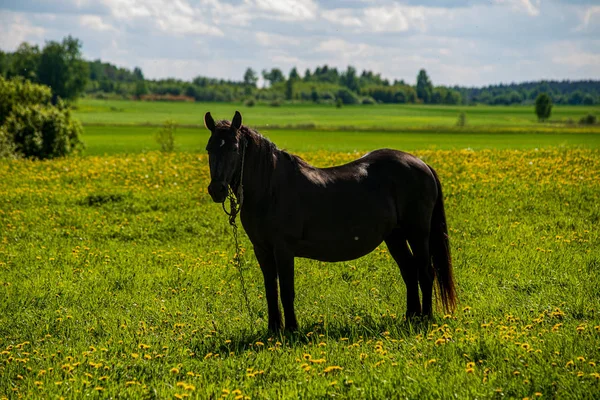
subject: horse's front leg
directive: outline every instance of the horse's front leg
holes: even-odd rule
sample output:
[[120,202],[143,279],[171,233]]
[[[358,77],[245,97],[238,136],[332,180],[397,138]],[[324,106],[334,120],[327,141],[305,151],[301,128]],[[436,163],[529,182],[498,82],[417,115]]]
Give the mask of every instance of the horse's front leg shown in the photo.
[[280,331],[282,327],[282,320],[278,302],[277,277],[277,267],[272,249],[262,249],[255,246],[254,251],[262,271],[264,280],[268,310],[268,327],[269,331],[274,332]]
[[294,306],[295,293],[294,280],[294,255],[282,250],[276,250],[275,257],[278,271],[280,288],[282,305],[283,305],[285,321],[285,329],[288,331],[296,331],[298,328],[298,324],[295,313]]

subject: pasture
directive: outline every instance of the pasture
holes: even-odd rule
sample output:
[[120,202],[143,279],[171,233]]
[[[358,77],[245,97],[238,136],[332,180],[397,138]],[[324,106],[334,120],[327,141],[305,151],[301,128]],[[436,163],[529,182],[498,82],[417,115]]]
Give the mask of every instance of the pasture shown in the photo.
[[[330,264],[302,259],[296,261],[296,309],[301,331],[291,335],[269,335],[262,275],[244,234],[240,235],[251,314],[244,307],[238,272],[233,263],[233,238],[222,208],[208,197],[209,172],[204,148],[209,133],[198,129],[180,129],[180,152],[160,154],[151,136],[156,127],[86,126],[86,156],[42,162],[0,160],[0,398],[104,398],[113,397],[142,398],[392,398],[595,398],[600,392],[600,146],[594,129],[547,128],[548,132],[517,134],[534,123],[507,124],[512,131],[495,132],[487,125],[471,132],[419,132],[409,123],[405,132],[386,132],[390,110],[384,109],[374,125],[352,116],[358,111],[372,113],[380,107],[341,108],[351,125],[372,128],[372,132],[331,130],[348,124],[337,120],[319,130],[319,113],[306,106],[317,129],[268,131],[268,137],[320,167],[354,160],[367,150],[386,146],[413,151],[437,170],[443,185],[459,300],[458,310],[446,316],[438,310],[434,321],[414,325],[404,320],[405,290],[399,271],[384,245],[360,260]],[[244,114],[249,125],[283,124],[292,109],[255,107]],[[87,124],[111,122],[102,112],[85,111],[85,107],[111,108],[113,103],[88,101],[81,104],[77,115]],[[184,104],[175,119],[181,123],[198,124],[205,109],[196,104]],[[161,123],[166,116],[143,111],[112,124]],[[209,105],[214,116],[230,118],[236,105]],[[298,117],[293,124],[304,124],[307,117]],[[123,108],[147,106],[126,102]],[[455,109],[447,124],[456,122]]]

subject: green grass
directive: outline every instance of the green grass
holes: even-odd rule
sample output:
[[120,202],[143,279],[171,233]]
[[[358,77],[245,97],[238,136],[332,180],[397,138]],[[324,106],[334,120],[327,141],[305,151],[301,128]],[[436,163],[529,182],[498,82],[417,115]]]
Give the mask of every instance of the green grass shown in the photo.
[[[184,398],[328,398],[597,398],[600,391],[600,175],[600,128],[537,123],[530,107],[426,107],[420,106],[328,107],[308,105],[244,108],[234,104],[153,103],[82,100],[75,115],[85,123],[85,156],[41,162],[0,159],[0,398]],[[239,276],[233,264],[233,237],[220,206],[212,203],[206,189],[210,178],[204,149],[209,133],[200,126],[204,112],[210,109],[216,118],[229,118],[239,108],[247,121],[279,145],[322,167],[348,162],[367,150],[388,147],[412,151],[436,168],[442,180],[460,304],[451,316],[438,311],[430,323],[412,324],[403,319],[406,291],[397,267],[382,244],[375,252],[352,262],[328,264],[304,259],[296,260],[296,309],[301,329],[297,334],[272,336],[266,330],[266,306],[261,274],[245,233],[241,234],[251,316],[243,306]],[[166,118],[194,127],[180,127],[176,134],[177,152],[162,155],[153,136]],[[598,112],[598,107],[555,107],[555,122]],[[466,111],[469,126],[461,129],[453,127],[459,111]]]
[[[388,147],[408,151],[419,149],[528,149],[554,147],[567,147],[600,148],[600,134],[586,132],[566,133],[561,132],[528,134],[520,133],[485,133],[477,132],[465,133],[460,131],[440,133],[433,131],[406,132],[348,131],[291,130],[270,129],[266,128],[259,131],[275,142],[281,148],[296,152],[323,150],[351,152],[364,152],[379,148]],[[159,146],[155,139],[155,135],[159,128],[147,126],[86,126],[83,139],[87,147],[83,154],[90,155],[98,155],[122,153],[130,154],[158,150]],[[204,128],[179,128],[176,132],[176,151],[193,152],[203,152],[210,133]]]
[[[266,331],[266,309],[261,274],[246,236],[241,235],[252,317],[243,308],[238,274],[234,267],[231,231],[219,206],[211,202],[206,190],[209,178],[206,155],[190,152],[79,157],[44,162],[0,161],[0,320],[0,398],[169,398],[178,397],[207,398],[247,396],[254,398],[536,398],[595,398],[600,391],[600,208],[600,150],[556,147],[544,150],[422,150],[415,152],[437,169],[443,184],[460,303],[457,312],[447,316],[439,312],[430,324],[412,325],[404,321],[405,289],[398,269],[383,246],[367,256],[351,262],[327,264],[298,258],[296,308],[302,331],[292,336],[270,336]],[[310,162],[325,166],[348,161],[357,156],[343,152],[311,151],[301,154]]]
[[[314,126],[318,128],[329,128],[352,127],[356,129],[397,130],[418,127],[454,127],[460,112],[466,112],[468,126],[476,127],[485,126],[507,127],[524,126],[537,129],[544,126],[554,129],[553,125],[538,123],[533,106],[463,106],[383,105],[367,106],[348,106],[338,109],[333,106],[302,104],[273,107],[262,105],[247,107],[237,103],[228,104],[218,103],[192,103],[117,101],[83,99],[78,102],[74,115],[85,124],[125,125],[136,124],[160,124],[167,119],[172,119],[182,125],[203,125],[203,115],[209,110],[218,119],[231,119],[235,110],[240,110],[247,125],[258,127],[291,127]],[[600,106],[554,106],[551,121],[560,123],[570,119],[576,121],[588,114],[600,115]]]

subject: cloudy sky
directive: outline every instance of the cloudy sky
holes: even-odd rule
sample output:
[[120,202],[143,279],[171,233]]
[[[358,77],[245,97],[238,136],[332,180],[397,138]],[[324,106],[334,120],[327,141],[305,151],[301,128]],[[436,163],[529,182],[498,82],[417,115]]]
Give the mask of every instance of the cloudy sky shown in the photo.
[[399,1],[377,0],[72,0],[0,0],[0,49],[11,52],[23,41],[42,45],[46,40],[59,40],[70,34],[82,40],[84,56],[131,68],[138,65],[149,78],[173,77],[190,79],[198,75],[241,80],[246,67],[251,67],[258,71],[276,66],[286,73],[295,65],[301,71],[325,64],[343,69],[348,65],[381,73],[384,77],[414,82],[419,68],[425,68],[435,84],[457,84],[470,86],[544,79],[600,79],[600,0],[411,0]]

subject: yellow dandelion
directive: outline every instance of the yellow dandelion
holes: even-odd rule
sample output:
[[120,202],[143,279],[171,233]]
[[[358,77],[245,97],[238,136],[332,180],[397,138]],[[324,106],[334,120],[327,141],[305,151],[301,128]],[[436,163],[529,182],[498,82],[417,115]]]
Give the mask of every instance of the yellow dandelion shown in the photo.
[[334,372],[337,371],[341,371],[343,368],[339,366],[328,366],[330,367],[326,367],[323,372],[326,373]]
[[178,374],[179,373],[179,369],[175,367],[174,367],[169,371],[174,374]]

